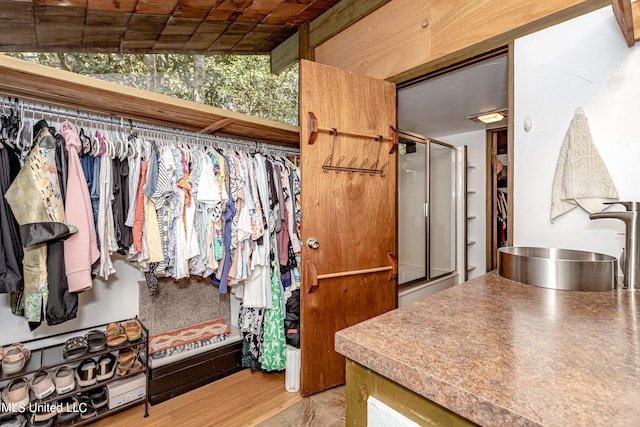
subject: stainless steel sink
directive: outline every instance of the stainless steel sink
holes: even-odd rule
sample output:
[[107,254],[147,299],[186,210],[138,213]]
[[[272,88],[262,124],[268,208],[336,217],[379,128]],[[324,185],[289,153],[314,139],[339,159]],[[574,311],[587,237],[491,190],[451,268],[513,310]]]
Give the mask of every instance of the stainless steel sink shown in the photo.
[[611,256],[597,253],[564,249],[529,247],[505,247],[498,250],[498,274],[503,277],[523,283],[540,287],[562,290],[587,291],[609,291],[615,289],[617,284],[617,259]]

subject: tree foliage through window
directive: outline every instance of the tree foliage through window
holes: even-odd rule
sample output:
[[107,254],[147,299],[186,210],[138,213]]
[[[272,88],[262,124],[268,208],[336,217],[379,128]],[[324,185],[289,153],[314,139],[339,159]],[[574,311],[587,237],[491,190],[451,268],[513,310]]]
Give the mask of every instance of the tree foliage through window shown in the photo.
[[9,55],[45,65],[180,98],[215,106],[234,111],[296,125],[298,120],[298,69],[294,67],[277,75],[271,74],[269,68],[269,57],[258,55],[217,55],[213,56],[168,54],[139,55],[131,54],[83,54],[61,53],[11,53]]

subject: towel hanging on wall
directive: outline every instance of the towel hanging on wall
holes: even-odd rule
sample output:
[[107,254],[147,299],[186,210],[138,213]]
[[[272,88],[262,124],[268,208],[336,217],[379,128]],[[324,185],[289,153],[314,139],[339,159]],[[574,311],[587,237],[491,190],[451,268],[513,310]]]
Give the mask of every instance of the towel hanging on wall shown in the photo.
[[618,200],[618,193],[605,165],[593,142],[589,127],[587,118],[582,109],[578,107],[565,135],[560,151],[552,186],[552,198],[550,219],[552,223],[559,216],[579,206],[591,214],[609,207],[602,202]]

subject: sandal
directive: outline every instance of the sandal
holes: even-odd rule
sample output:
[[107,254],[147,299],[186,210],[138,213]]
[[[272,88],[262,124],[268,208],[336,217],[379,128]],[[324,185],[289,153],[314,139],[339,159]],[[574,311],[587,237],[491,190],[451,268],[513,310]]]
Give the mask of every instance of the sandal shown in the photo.
[[131,320],[127,322],[126,322],[124,326],[128,340],[132,342],[141,338],[141,327],[139,323],[135,320]]
[[75,372],[76,382],[82,387],[93,385],[97,383],[96,369],[97,367],[95,361],[92,359],[85,359],[76,367]]
[[137,368],[139,363],[139,368],[141,371],[141,364],[138,360],[138,348],[129,348],[120,351],[118,355],[118,359],[117,372],[119,376],[123,376],[129,373],[132,373],[133,369]]
[[16,373],[23,369],[25,365],[31,354],[30,350],[26,348],[20,343],[10,345],[3,354],[2,362],[2,371],[6,374],[11,374]]
[[133,364],[127,373],[130,374],[132,374],[143,371],[142,370],[142,362],[138,359],[136,358],[133,363]]
[[88,332],[85,336],[85,338],[88,344],[88,348],[89,352],[97,352],[105,349],[106,345],[106,338],[105,333],[99,330],[93,330]]
[[116,365],[116,358],[112,353],[108,353],[101,356],[96,363],[97,367],[97,381],[103,381],[109,379],[114,376]]
[[72,359],[80,357],[84,355],[88,352],[89,347],[86,338],[78,336],[79,337],[73,337],[67,340],[64,345],[63,350],[63,357],[66,359]]
[[113,322],[107,325],[106,332],[106,337],[107,345],[113,347],[111,346],[116,346],[121,344],[125,342],[127,338],[126,332],[122,325],[118,322]]
[[138,349],[134,347],[128,347],[130,348],[121,349],[118,353],[117,362],[120,363],[128,361],[136,358],[138,353]]

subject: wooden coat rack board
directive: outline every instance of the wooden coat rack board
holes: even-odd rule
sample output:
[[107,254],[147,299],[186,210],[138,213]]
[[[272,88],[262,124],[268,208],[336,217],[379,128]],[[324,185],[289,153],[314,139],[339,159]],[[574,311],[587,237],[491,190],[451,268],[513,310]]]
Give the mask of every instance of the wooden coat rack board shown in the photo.
[[[356,172],[360,174],[379,175],[384,177],[384,169],[389,165],[388,161],[380,166],[379,160],[381,147],[384,142],[389,143],[390,147],[388,153],[393,154],[397,148],[397,131],[393,126],[389,126],[388,136],[367,134],[359,132],[340,130],[336,128],[319,127],[317,118],[313,112],[308,112],[308,125],[309,137],[308,144],[314,144],[317,138],[319,132],[324,132],[334,136],[331,154],[326,159],[323,164],[322,168],[324,172],[333,171],[337,173],[344,171],[348,173]],[[345,135],[349,136],[375,140],[379,142],[376,158],[370,165],[368,158],[359,163],[356,157],[352,158],[346,166],[341,166],[345,160],[345,156],[341,156],[334,165],[334,158],[335,141],[339,135]]]

